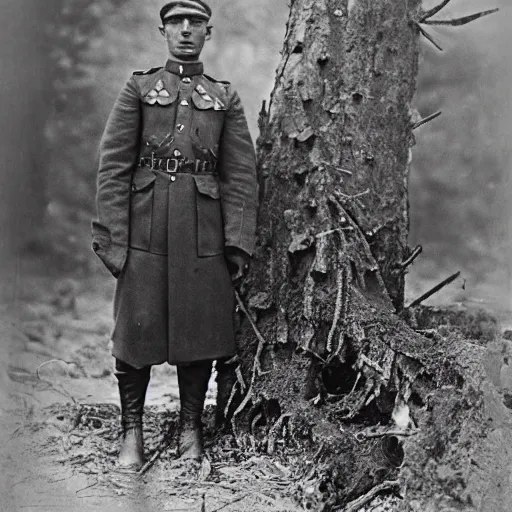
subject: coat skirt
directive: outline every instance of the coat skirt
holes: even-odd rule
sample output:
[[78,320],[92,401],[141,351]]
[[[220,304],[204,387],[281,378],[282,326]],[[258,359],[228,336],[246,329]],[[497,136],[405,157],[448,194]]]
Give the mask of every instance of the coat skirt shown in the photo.
[[172,176],[165,172],[139,167],[133,174],[130,207],[130,240],[127,260],[118,279],[114,302],[115,327],[112,336],[113,356],[137,368],[161,363],[180,364],[235,355],[234,328],[234,293],[224,253],[225,244],[218,178],[212,174],[195,174],[179,173]]

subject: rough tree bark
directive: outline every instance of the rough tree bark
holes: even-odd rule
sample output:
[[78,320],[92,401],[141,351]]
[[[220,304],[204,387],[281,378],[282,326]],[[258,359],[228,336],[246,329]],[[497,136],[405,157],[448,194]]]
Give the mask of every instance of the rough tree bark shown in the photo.
[[[407,244],[408,222],[407,185],[412,137],[411,103],[415,90],[419,49],[418,32],[412,20],[419,15],[420,2],[368,1],[297,0],[292,3],[283,55],[269,109],[261,123],[262,132],[259,142],[261,200],[258,249],[247,284],[246,302],[266,343],[264,360],[273,359],[272,371],[277,376],[267,375],[261,385],[266,388],[283,378],[281,364],[302,366],[336,366],[352,360],[355,346],[367,339],[378,309],[389,314],[403,306],[404,274],[400,266],[409,254]],[[314,382],[308,388],[297,394],[306,400],[320,392]],[[254,339],[253,326],[245,324],[244,340]],[[282,396],[279,403],[283,406],[287,403]]]
[[[257,251],[239,300],[242,312],[240,328],[241,366],[227,409],[240,445],[275,452],[278,439],[304,452],[305,475],[303,498],[312,509],[327,510],[355,499],[377,486],[381,491],[398,487],[394,480],[419,468],[399,469],[406,453],[413,453],[418,461],[444,455],[435,451],[435,425],[427,405],[434,390],[452,388],[464,412],[452,414],[453,428],[459,430],[484,401],[467,397],[476,388],[475,360],[484,356],[470,349],[466,361],[463,340],[457,345],[435,336],[427,340],[400,318],[404,303],[404,275],[412,253],[407,244],[409,222],[407,185],[414,128],[419,118],[410,106],[416,89],[420,35],[424,34],[421,0],[292,0],[282,58],[268,111],[262,109],[258,144],[261,203]],[[416,485],[416,495],[421,511],[431,505],[422,496],[422,485]],[[429,491],[444,497],[443,484],[429,482]],[[456,496],[453,500],[475,500],[474,496]],[[450,409],[447,399],[438,407]],[[404,442],[411,433],[416,440]],[[402,481],[402,490],[412,486]]]

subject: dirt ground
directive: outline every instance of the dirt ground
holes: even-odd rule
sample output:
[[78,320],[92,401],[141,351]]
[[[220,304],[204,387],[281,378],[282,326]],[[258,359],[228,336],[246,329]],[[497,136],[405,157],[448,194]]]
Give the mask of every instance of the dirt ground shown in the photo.
[[[176,459],[174,430],[177,422],[178,392],[175,369],[167,365],[153,368],[148,396],[145,422],[147,455],[149,459],[157,452],[164,452],[143,476],[123,475],[112,471],[118,446],[119,418],[117,388],[109,346],[113,283],[106,286],[103,280],[85,283],[66,279],[57,280],[47,277],[20,282],[16,302],[2,308],[0,326],[2,345],[1,364],[0,469],[0,510],[8,512],[54,511],[99,512],[116,510],[133,511],[224,511],[251,510],[293,511],[302,509],[292,500],[293,488],[292,470],[274,460],[248,453],[241,456],[228,438],[213,441],[211,427],[207,427],[208,460],[201,468],[182,467]],[[215,394],[213,377],[207,399],[210,412],[205,419],[210,423]]]
[[[267,457],[250,450],[240,450],[229,437],[215,437],[212,426],[212,408],[215,396],[215,385],[212,379],[207,401],[206,426],[207,460],[201,467],[183,467],[176,459],[175,431],[177,423],[178,393],[175,369],[167,365],[153,368],[145,418],[146,451],[149,459],[156,456],[153,463],[143,475],[126,475],[113,471],[120,433],[117,388],[109,345],[113,284],[102,279],[84,281],[33,276],[18,283],[16,296],[2,307],[0,317],[0,475],[0,510],[8,512],[44,511],[109,512],[116,510],[139,512],[167,511],[230,512],[250,510],[272,512],[314,509],[316,488],[305,487],[304,474],[297,471],[299,456],[277,450],[273,457]],[[512,452],[507,448],[511,423],[512,367],[512,344],[506,353],[497,345],[483,356],[487,374],[495,387],[484,393],[486,415],[494,418],[494,427],[482,438],[482,430],[466,432],[463,425],[453,448],[473,443],[468,464],[461,469],[461,454],[445,455],[437,461],[429,458],[413,444],[404,444],[407,462],[400,473],[407,477],[409,488],[419,495],[433,495],[429,512],[461,510],[484,512],[503,512],[498,502],[507,503],[512,495],[511,477]],[[386,493],[357,508],[363,512],[381,512],[403,510],[399,497]],[[444,502],[462,480],[473,505],[467,508],[454,508]],[[447,400],[441,403],[446,411],[424,422],[435,427],[424,432],[425,441],[432,442],[436,427],[450,414]],[[495,474],[496,490],[482,484],[490,473]],[[485,492],[497,497],[492,508],[486,508]],[[435,498],[439,482],[445,482],[446,491]],[[416,471],[427,472],[424,481]],[[408,509],[426,512],[424,507]],[[420,468],[414,465],[423,458]],[[428,488],[432,481],[437,487]]]

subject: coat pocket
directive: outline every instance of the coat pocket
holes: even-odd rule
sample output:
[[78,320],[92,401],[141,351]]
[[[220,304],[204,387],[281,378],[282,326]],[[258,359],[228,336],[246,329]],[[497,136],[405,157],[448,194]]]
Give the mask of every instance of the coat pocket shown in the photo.
[[197,190],[196,198],[197,218],[197,251],[199,257],[205,257],[218,255],[224,253],[224,234],[219,184],[216,177],[212,175],[193,175]]
[[131,195],[130,218],[130,247],[142,250],[149,251],[151,239],[151,231],[153,207],[154,185],[156,177],[153,172],[146,170],[137,170],[134,175],[132,180]]
[[207,94],[202,96],[195,89],[192,94],[192,102],[194,106],[192,123],[190,130],[191,141],[196,153],[196,158],[206,159],[210,157],[210,151],[214,151],[220,141],[222,130],[224,125],[226,109],[225,105],[217,98]]

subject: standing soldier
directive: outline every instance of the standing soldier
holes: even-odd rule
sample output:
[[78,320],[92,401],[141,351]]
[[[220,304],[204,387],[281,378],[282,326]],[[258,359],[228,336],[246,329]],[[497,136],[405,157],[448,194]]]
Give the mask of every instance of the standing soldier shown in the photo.
[[235,303],[232,283],[242,278],[255,242],[257,192],[254,151],[240,99],[229,83],[215,80],[203,74],[203,64],[198,60],[204,44],[211,37],[211,8],[201,0],[183,0],[168,2],[160,11],[162,24],[160,31],[167,41],[169,59],[164,67],[134,73],[120,93],[111,113],[100,146],[97,200],[97,220],[93,222],[93,249],[117,280],[114,304],[115,326],[112,336],[122,415],[123,436],[118,463],[121,468],[139,469],[145,463],[142,433],[142,415],[151,366],[167,362],[177,366],[181,410],[180,415],[179,454],[185,459],[201,459],[203,452],[201,417],[213,360],[217,360],[218,380],[226,378],[229,359],[235,355],[233,315]]

